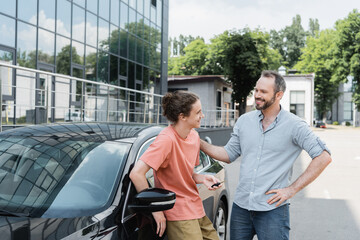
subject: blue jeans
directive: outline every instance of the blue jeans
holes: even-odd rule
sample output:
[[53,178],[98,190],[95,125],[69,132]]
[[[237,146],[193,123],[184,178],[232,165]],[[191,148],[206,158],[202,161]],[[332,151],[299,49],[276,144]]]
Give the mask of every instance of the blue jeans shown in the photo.
[[281,206],[272,210],[268,211],[249,211],[240,207],[234,203],[233,204],[230,223],[230,240],[252,240],[256,233],[258,240],[288,240],[290,227],[289,220],[289,205],[287,204]]

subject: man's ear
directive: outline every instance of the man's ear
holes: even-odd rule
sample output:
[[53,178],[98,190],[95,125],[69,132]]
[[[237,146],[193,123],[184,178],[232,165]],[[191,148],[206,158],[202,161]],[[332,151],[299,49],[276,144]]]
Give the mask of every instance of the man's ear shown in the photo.
[[276,93],[276,98],[279,98],[277,99],[281,100],[284,94],[284,92],[282,91],[280,91]]

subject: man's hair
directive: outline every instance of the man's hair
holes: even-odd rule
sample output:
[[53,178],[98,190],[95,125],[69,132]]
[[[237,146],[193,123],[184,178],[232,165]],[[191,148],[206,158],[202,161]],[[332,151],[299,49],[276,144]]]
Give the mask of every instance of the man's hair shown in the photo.
[[278,72],[269,70],[264,70],[261,75],[263,77],[268,77],[266,78],[273,77],[275,78],[275,85],[274,87],[275,93],[280,91],[285,92],[286,88],[286,84],[284,79]]
[[173,123],[177,123],[179,119],[179,115],[182,113],[185,116],[189,116],[192,108],[192,106],[199,98],[197,95],[188,91],[184,91],[178,90],[180,91],[170,92],[166,93],[162,100],[163,115],[171,122]]

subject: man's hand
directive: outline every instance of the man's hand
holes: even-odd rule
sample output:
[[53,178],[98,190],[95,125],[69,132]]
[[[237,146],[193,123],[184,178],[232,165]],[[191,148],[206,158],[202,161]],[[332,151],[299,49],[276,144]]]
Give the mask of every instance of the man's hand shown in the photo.
[[266,192],[266,195],[271,194],[275,194],[267,200],[267,203],[271,205],[272,204],[277,202],[276,207],[280,206],[283,202],[293,197],[293,196],[297,193],[290,188],[288,186],[287,188],[270,190],[271,191]]
[[160,238],[164,234],[166,227],[166,219],[162,211],[158,211],[160,212],[153,212],[152,214],[156,222],[157,226],[156,234],[158,234]]

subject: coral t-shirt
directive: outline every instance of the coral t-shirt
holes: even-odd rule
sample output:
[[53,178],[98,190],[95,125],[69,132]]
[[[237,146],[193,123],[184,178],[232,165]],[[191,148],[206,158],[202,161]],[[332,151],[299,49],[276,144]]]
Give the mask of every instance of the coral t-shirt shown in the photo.
[[155,186],[172,191],[176,193],[176,201],[174,206],[172,209],[164,211],[167,220],[171,221],[175,221],[197,219],[204,217],[205,214],[201,199],[194,179],[192,178],[194,167],[199,164],[200,138],[197,132],[193,128],[186,139],[181,138],[173,127],[169,126],[161,131],[155,140],[140,158],[144,162],[154,169],[154,176]]

